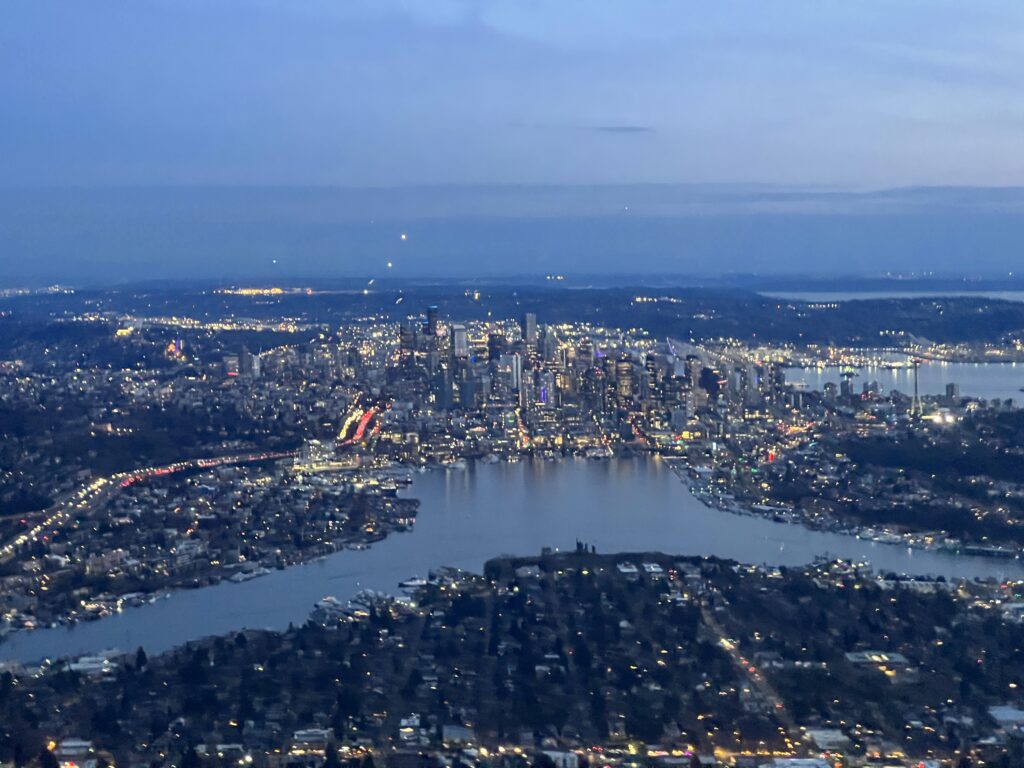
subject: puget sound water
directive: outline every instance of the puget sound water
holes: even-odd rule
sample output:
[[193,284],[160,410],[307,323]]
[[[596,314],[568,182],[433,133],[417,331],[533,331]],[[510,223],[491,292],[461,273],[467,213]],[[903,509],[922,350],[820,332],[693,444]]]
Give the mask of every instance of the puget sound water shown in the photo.
[[153,654],[194,639],[244,628],[283,628],[305,620],[316,601],[327,595],[347,598],[364,589],[395,592],[399,581],[447,565],[479,572],[486,560],[502,554],[537,555],[543,547],[571,549],[579,539],[603,552],[657,551],[683,555],[711,555],[751,563],[802,565],[821,555],[869,561],[876,570],[951,577],[1024,577],[1021,561],[964,557],[865,541],[846,535],[811,531],[800,526],[719,511],[698,501],[665,462],[655,457],[593,461],[578,459],[471,464],[466,470],[438,470],[419,475],[404,493],[422,500],[417,521],[411,531],[394,534],[365,551],[345,551],[241,584],[229,583],[173,594],[168,598],[91,623],[14,634],[0,646],[0,659],[32,661],[116,647],[130,651],[140,645]]

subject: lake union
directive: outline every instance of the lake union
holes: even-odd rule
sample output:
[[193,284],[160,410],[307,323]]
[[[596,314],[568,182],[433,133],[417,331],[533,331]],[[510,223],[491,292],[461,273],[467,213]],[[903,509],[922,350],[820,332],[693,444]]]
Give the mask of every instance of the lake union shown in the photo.
[[87,624],[13,634],[0,648],[0,659],[35,660],[109,648],[133,649],[141,645],[153,654],[193,639],[243,628],[282,628],[305,620],[316,601],[329,594],[345,599],[364,589],[394,592],[400,580],[446,565],[480,572],[485,561],[500,554],[537,555],[544,546],[570,550],[578,539],[595,546],[599,552],[657,551],[685,555],[710,555],[752,563],[799,566],[821,555],[869,561],[876,570],[955,577],[1024,577],[1024,566],[1019,561],[962,557],[864,541],[856,538],[710,509],[693,496],[665,462],[654,457],[600,461],[575,460],[472,464],[465,470],[434,471],[418,476],[405,494],[422,500],[417,522],[409,532],[395,534],[365,551],[345,551],[241,584],[225,583],[197,590],[174,593],[168,598]]

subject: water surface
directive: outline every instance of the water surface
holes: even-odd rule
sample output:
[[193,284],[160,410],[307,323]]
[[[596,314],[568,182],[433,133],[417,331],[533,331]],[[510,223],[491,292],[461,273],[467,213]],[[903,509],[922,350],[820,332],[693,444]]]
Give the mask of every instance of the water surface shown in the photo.
[[878,544],[708,508],[692,496],[663,460],[639,458],[604,461],[568,460],[556,462],[526,461],[513,464],[475,464],[465,470],[437,471],[419,475],[406,494],[423,500],[414,530],[394,535],[365,551],[346,551],[242,584],[229,583],[174,594],[169,598],[101,620],[72,627],[17,634],[0,646],[0,658],[30,660],[115,647],[159,652],[199,637],[245,628],[283,628],[304,621],[315,602],[326,595],[348,598],[361,589],[395,591],[398,581],[444,564],[479,571],[486,560],[502,554],[536,555],[545,546],[569,550],[579,538],[603,552],[655,550],[682,555],[712,555],[754,563],[801,565],[823,554],[869,560],[876,568],[908,573],[968,577],[1024,577],[1020,562],[959,557]]
[[969,291],[942,290],[938,291],[856,291],[768,292],[758,292],[765,297],[805,302],[826,303],[865,300],[939,298],[986,298],[1007,301],[1024,302],[1024,291]]
[[[948,383],[958,383],[961,395],[985,399],[1005,399],[1024,400],[1024,363],[955,363],[936,361],[923,361],[918,369],[918,385],[920,394],[944,395]],[[883,395],[895,389],[909,395],[913,394],[914,376],[912,368],[891,369],[879,366],[870,366],[854,371],[853,385],[856,392],[860,392],[864,383],[877,381]],[[786,370],[787,383],[804,383],[810,389],[821,390],[826,383],[832,382],[839,386],[842,370],[837,366],[820,368],[791,368]],[[893,356],[904,360],[905,356]]]

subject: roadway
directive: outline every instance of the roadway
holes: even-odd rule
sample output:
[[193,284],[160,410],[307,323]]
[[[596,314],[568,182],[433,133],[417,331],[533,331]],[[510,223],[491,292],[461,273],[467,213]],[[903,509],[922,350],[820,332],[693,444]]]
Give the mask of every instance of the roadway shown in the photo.
[[68,494],[53,505],[40,513],[43,519],[28,530],[22,532],[0,546],[0,565],[13,559],[21,547],[41,540],[45,541],[52,534],[57,534],[65,525],[82,517],[91,515],[122,490],[149,478],[173,474],[192,469],[206,469],[222,466],[291,458],[297,456],[297,451],[265,452],[186,460],[163,466],[138,469],[93,479]]

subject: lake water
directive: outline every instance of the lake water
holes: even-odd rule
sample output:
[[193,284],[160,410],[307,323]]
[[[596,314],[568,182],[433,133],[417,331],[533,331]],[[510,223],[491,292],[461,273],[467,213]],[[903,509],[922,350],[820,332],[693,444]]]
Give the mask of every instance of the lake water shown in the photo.
[[822,554],[869,561],[879,570],[961,577],[1024,577],[1024,566],[1019,561],[961,557],[880,544],[711,509],[694,498],[665,462],[654,457],[603,461],[569,460],[554,462],[526,461],[513,464],[475,464],[464,470],[430,472],[418,477],[406,494],[420,498],[422,505],[413,531],[394,535],[365,551],[346,551],[242,584],[225,583],[199,590],[175,593],[170,598],[91,623],[15,635],[0,647],[0,659],[35,660],[114,647],[131,650],[142,644],[150,653],[163,651],[194,638],[246,628],[281,628],[304,621],[316,601],[329,594],[345,599],[363,588],[394,592],[400,580],[446,564],[479,572],[486,560],[502,554],[536,555],[545,546],[570,550],[578,538],[597,547],[599,552],[658,551],[684,555],[712,555],[755,563],[801,565]]
[[[961,395],[987,399],[997,398],[1004,399],[1011,398],[1018,402],[1024,401],[1024,392],[1019,391],[1024,385],[1024,363],[951,363],[935,361],[925,361],[920,365],[918,373],[919,390],[921,394],[945,394],[946,383],[955,383],[959,385]],[[909,395],[913,393],[913,372],[911,368],[891,369],[880,367],[866,367],[855,371],[854,385],[855,391],[860,392],[864,382],[878,381],[882,394],[895,389]],[[821,390],[825,383],[832,382],[839,386],[841,370],[838,366],[824,368],[786,369],[786,380],[790,383],[803,382],[808,388]]]

